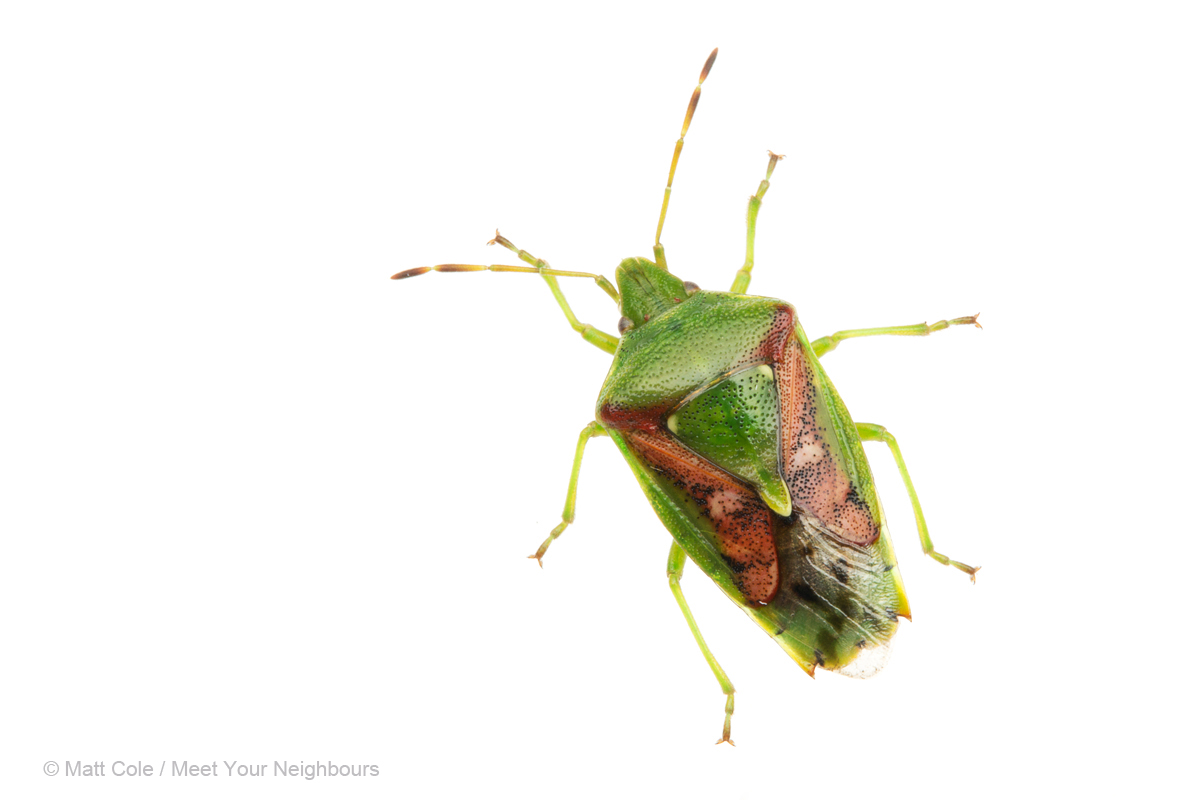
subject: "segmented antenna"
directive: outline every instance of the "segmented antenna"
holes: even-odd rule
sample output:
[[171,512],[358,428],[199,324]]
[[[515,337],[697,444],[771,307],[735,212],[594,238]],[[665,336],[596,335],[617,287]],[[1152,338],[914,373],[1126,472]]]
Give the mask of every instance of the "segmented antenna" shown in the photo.
[[654,248],[656,266],[667,271],[665,255],[665,249],[660,241],[669,202],[674,176],[683,146],[685,137],[699,101],[701,92],[701,87],[713,65],[718,53],[718,49],[714,48],[705,63],[700,74],[698,83],[689,102],[682,127],[680,137],[676,143],[670,168],[661,211],[657,227]]

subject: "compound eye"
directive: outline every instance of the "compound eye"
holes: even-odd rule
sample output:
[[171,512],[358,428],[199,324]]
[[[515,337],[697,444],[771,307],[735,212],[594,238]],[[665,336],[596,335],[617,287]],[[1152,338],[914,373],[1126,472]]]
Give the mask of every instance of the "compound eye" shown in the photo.
[[633,327],[633,322],[630,318],[622,316],[619,320],[617,326],[619,332],[622,336],[631,328]]
[[695,283],[690,281],[686,281],[683,285],[686,292],[689,297],[696,293],[696,292],[700,291],[700,287]]

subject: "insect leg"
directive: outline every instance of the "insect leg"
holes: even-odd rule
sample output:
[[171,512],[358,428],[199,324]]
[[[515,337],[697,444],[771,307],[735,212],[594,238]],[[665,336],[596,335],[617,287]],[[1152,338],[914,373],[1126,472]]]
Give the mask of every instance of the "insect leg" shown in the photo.
[[698,627],[680,586],[680,581],[686,561],[686,554],[677,543],[673,542],[669,552],[667,572],[671,590],[704,657],[726,696],[725,717],[722,738],[716,744],[724,742],[735,745],[730,737],[731,727],[731,718],[734,711],[734,699],[735,689],[724,671],[707,645]]
[[676,167],[683,147],[684,141],[701,94],[701,87],[715,61],[718,51],[715,47],[704,64],[697,86],[694,91],[686,111],[680,137],[676,143],[669,173],[655,239],[654,250],[656,266],[667,271],[667,265],[665,257],[665,249],[660,241],[666,215]]
[[734,294],[744,294],[748,288],[751,278],[750,274],[754,264],[754,247],[757,217],[763,198],[769,187],[769,180],[778,161],[785,157],[769,151],[769,160],[766,176],[761,182],[756,194],[750,198],[747,214],[747,238],[745,263],[736,275],[735,280],[730,291]]
[[836,348],[839,343],[846,339],[881,335],[926,336],[933,332],[943,330],[951,326],[972,324],[979,328],[983,328],[977,321],[979,313],[975,315],[940,321],[932,324],[922,323],[910,325],[846,330],[840,331],[813,341],[812,346],[817,356],[820,357]]
[[856,429],[861,441],[881,441],[886,443],[890,450],[903,480],[910,498],[923,551],[941,564],[952,566],[970,575],[972,582],[975,583],[975,574],[982,567],[972,567],[960,562],[952,560],[935,550],[927,526],[920,503],[895,437],[881,425],[865,423],[856,423]]
[[537,560],[541,567],[543,557],[553,541],[574,521],[577,487],[585,446],[591,438],[608,435],[599,423],[592,421],[580,433],[577,445],[561,523],[553,529],[550,535],[542,544],[534,555],[528,557]]
[[[517,247],[496,230],[496,237],[487,244],[499,244],[517,254],[522,260],[536,268],[549,286],[560,308],[563,312],[572,328],[590,343],[610,354],[615,353],[619,339],[595,328],[591,325],[580,322],[570,307],[557,282],[556,271],[551,269],[546,262]],[[606,279],[598,276],[597,283],[619,303],[619,296],[616,291]]]

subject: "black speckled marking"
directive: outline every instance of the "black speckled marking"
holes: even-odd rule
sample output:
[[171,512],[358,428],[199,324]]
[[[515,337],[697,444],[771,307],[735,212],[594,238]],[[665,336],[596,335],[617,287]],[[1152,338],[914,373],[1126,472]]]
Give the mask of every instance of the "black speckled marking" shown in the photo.
[[817,603],[820,599],[810,585],[798,582],[793,584],[791,588],[796,597],[805,602],[812,603]]

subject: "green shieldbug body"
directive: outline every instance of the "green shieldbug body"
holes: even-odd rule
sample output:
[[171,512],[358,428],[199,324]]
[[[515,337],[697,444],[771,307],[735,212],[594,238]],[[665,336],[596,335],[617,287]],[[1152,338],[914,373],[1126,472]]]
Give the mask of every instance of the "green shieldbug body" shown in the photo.
[[[627,258],[616,268],[616,287],[601,275],[556,270],[497,234],[493,242],[514,251],[528,266],[446,264],[407,270],[392,277],[403,279],[428,272],[526,272],[543,276],[571,325],[587,341],[614,356],[597,402],[594,419],[580,432],[562,520],[532,557],[540,562],[551,544],[574,519],[576,488],[586,442],[607,435],[619,449],[673,540],[667,561],[670,587],[695,638],[727,697],[722,742],[729,741],[734,688],[702,638],[679,585],[685,561],[690,558],[811,676],[818,667],[866,678],[884,665],[889,640],[909,608],[862,441],[887,443],[910,495],[924,552],[973,576],[977,570],[934,551],[914,488],[894,437],[880,425],[855,423],[818,360],[846,338],[880,335],[923,335],[955,325],[978,324],[975,315],[929,324],[846,330],[810,342],[789,303],[746,295],[752,269],[756,218],[779,157],[771,152],[765,177],[748,205],[746,258],[729,292],[702,291],[669,272],[660,239],[678,159],[706,77],[718,51],[706,61],[688,107],[671,164],[654,246],[654,260]],[[620,305],[619,339],[578,321],[558,286],[557,277],[590,277]]]

